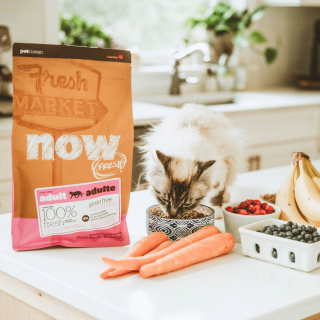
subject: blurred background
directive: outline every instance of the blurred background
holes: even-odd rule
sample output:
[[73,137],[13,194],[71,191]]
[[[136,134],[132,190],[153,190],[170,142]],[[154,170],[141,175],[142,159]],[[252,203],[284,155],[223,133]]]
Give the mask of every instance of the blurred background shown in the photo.
[[138,149],[140,138],[150,126],[186,103],[197,103],[206,105],[211,109],[224,112],[247,137],[248,150],[242,171],[256,170],[289,164],[292,151],[303,151],[318,159],[320,151],[319,136],[320,77],[318,67],[320,56],[320,0],[237,0],[233,1],[189,0],[139,0],[135,1],[125,0],[0,0],[0,204],[0,212],[10,211],[11,183],[10,144],[12,117],[12,66],[11,49],[14,42],[65,44],[83,46],[121,48],[131,50],[133,58],[133,105],[135,129],[135,145],[132,190],[145,188],[141,168],[141,159]]

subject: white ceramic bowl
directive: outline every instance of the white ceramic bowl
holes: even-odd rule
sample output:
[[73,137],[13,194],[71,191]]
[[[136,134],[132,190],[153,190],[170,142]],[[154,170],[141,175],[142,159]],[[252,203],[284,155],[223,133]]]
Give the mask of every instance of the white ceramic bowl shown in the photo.
[[[246,225],[256,222],[262,221],[268,219],[278,219],[281,213],[281,209],[275,205],[268,202],[268,204],[272,206],[275,210],[273,213],[262,215],[243,215],[229,212],[225,209],[229,206],[233,207],[237,206],[240,202],[235,203],[230,203],[223,205],[222,209],[224,218],[225,228],[226,232],[232,233],[236,241],[240,243],[240,237],[239,228]],[[263,202],[267,202],[262,200],[261,200]]]

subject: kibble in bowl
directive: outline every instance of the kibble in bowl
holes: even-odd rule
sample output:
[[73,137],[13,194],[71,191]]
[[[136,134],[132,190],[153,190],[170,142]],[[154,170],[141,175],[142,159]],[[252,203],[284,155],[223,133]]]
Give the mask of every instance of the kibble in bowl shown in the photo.
[[209,207],[204,205],[200,205],[194,209],[187,211],[173,219],[168,216],[161,208],[159,205],[153,205],[147,209],[147,214],[146,225],[148,233],[155,232],[162,232],[166,233],[171,240],[178,240],[196,231],[202,227],[208,225],[214,225],[214,210]]

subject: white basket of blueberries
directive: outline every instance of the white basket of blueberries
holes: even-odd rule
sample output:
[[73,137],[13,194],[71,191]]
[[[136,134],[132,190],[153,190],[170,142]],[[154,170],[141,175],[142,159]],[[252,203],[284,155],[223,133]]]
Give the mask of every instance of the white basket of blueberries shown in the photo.
[[268,219],[244,226],[239,229],[240,233],[242,249],[243,254],[255,258],[284,266],[308,272],[320,267],[320,228],[316,228],[311,226],[307,226],[275,219]]

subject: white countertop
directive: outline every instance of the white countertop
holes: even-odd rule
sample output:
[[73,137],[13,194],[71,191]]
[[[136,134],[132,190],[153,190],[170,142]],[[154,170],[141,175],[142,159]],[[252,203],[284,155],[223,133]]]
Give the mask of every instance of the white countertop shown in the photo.
[[[125,254],[127,247],[82,249],[57,248],[25,252],[15,252],[11,249],[10,230],[10,215],[1,215],[0,220],[0,272],[5,273],[98,319],[137,320],[174,320],[251,319],[268,320],[301,319],[320,311],[320,269],[310,273],[305,273],[245,257],[237,252],[196,265],[180,271],[154,278],[143,279],[136,275],[103,281],[98,276],[106,267],[100,258],[106,256],[118,258]],[[277,168],[243,174],[238,178],[233,191],[233,200],[237,198],[257,196],[264,192],[271,192],[278,189],[280,182],[289,171],[289,168]],[[145,235],[145,209],[154,202],[148,191],[140,191],[132,194],[129,209],[128,224],[132,243]],[[222,225],[221,219],[216,225]]]
[[[310,91],[293,88],[280,88],[282,87],[256,91],[247,91],[235,93],[235,102],[233,103],[212,105],[207,105],[208,109],[226,113],[245,112],[257,110],[261,110],[296,107],[311,106],[320,106],[320,91]],[[167,115],[168,115],[176,109],[175,107],[162,106],[158,105],[149,105],[149,103],[144,103],[144,107],[140,105],[140,101],[135,101],[133,110],[134,110],[135,125],[147,125],[156,121]],[[144,112],[148,109],[148,113]]]
[[172,107],[155,104],[154,104],[147,102],[133,101],[133,111],[134,125],[136,126],[140,126],[149,125],[154,123],[167,116],[176,110],[176,108]]

